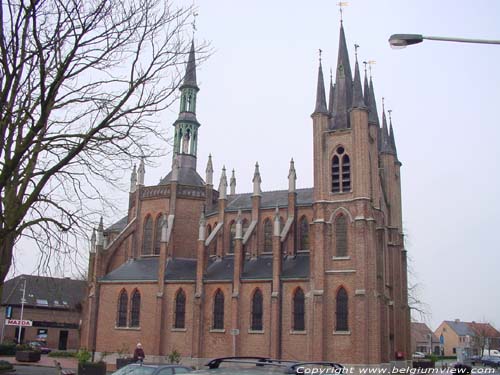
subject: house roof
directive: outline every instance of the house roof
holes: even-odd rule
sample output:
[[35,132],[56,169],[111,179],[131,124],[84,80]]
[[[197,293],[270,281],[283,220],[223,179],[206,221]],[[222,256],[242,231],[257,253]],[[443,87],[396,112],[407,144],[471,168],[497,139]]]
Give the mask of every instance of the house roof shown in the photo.
[[[158,257],[143,258],[131,259],[99,280],[105,282],[124,281],[157,281]],[[165,281],[194,281],[196,278],[196,269],[197,261],[194,259],[175,258],[167,260],[165,274]],[[266,255],[245,261],[242,276],[242,280],[263,279],[272,280],[272,256]],[[210,281],[232,281],[234,269],[234,256],[227,256],[223,258],[209,260],[208,266],[204,275],[204,279]],[[301,254],[294,257],[287,257],[283,262],[282,275],[282,279],[305,278],[309,278],[309,254]]]
[[25,306],[65,309],[76,309],[84,299],[87,282],[82,280],[75,280],[68,278],[57,278],[41,276],[27,275],[20,275],[5,282],[2,297],[2,305],[20,305],[23,292],[24,280],[26,280],[26,287],[25,296],[26,302]]
[[477,336],[495,338],[500,338],[500,332],[488,323],[484,323],[470,322],[471,323],[467,323],[471,329],[475,332]]
[[425,323],[417,322],[411,322],[411,335],[413,340],[417,342],[422,342],[429,343],[429,334],[432,334],[432,342],[435,343],[439,343],[440,341],[439,339]]
[[475,332],[472,329],[467,322],[464,322],[457,320],[453,321],[445,321],[450,328],[454,330],[457,335],[462,336],[467,336],[467,335],[471,336],[475,336]]

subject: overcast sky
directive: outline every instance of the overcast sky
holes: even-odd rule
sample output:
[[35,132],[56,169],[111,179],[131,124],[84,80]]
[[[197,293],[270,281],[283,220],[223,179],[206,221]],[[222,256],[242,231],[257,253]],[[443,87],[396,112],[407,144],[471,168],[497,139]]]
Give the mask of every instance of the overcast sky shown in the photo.
[[[428,41],[402,50],[392,50],[386,40],[393,33],[417,33],[429,35],[500,39],[500,1],[415,0],[373,1],[352,0],[344,11],[344,25],[352,65],[354,65],[354,43],[359,44],[359,60],[374,60],[373,77],[380,114],[382,96],[392,113],[399,158],[402,162],[403,221],[407,248],[415,278],[421,285],[420,294],[431,312],[428,322],[433,330],[443,320],[459,318],[463,320],[488,321],[500,329],[500,246],[498,242],[500,198],[499,154],[500,124],[499,118],[500,46],[459,44]],[[198,171],[203,178],[208,154],[213,154],[216,185],[222,166],[236,170],[237,192],[251,192],[254,163],[260,161],[263,190],[286,189],[289,159],[294,158],[298,176],[298,187],[312,187],[312,122],[310,115],[314,108],[319,47],[323,50],[323,64],[326,79],[330,66],[335,70],[339,32],[339,15],[337,1],[318,0],[310,1],[271,1],[199,0],[196,39],[210,41],[215,53],[198,70],[199,91],[197,113],[200,124],[198,147]],[[157,169],[146,171],[146,184],[153,185],[170,170],[171,156],[167,156]],[[162,115],[165,131],[171,136],[178,109],[178,104]],[[26,258],[17,262],[18,272],[32,273],[32,266]],[[127,195],[123,194],[123,214],[127,207]],[[104,220],[110,225],[118,216]]]

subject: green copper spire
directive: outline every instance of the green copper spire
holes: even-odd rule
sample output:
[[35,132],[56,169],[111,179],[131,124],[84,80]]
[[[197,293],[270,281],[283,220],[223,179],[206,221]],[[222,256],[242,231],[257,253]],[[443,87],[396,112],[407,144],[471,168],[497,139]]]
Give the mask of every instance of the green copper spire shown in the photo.
[[197,145],[198,129],[200,125],[196,117],[196,104],[197,94],[199,90],[196,79],[196,65],[194,41],[192,41],[185,73],[182,85],[180,87],[181,94],[180,103],[180,110],[178,118],[174,124],[175,128],[173,158],[177,155],[190,155],[196,157],[197,151]]

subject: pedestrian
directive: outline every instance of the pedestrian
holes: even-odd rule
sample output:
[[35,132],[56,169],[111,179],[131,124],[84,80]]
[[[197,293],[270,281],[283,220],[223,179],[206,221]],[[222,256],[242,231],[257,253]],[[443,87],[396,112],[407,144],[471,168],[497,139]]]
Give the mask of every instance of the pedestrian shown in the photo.
[[138,343],[134,351],[134,353],[133,358],[134,362],[140,362],[142,363],[145,357],[145,354],[141,343]]

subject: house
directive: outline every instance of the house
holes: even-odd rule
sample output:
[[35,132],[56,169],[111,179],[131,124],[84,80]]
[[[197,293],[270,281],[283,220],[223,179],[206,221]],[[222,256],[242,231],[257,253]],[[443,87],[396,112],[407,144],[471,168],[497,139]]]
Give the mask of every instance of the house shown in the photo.
[[439,339],[425,323],[417,322],[411,322],[411,337],[412,353],[416,352],[420,352],[426,354],[432,354],[441,355],[443,349]]

